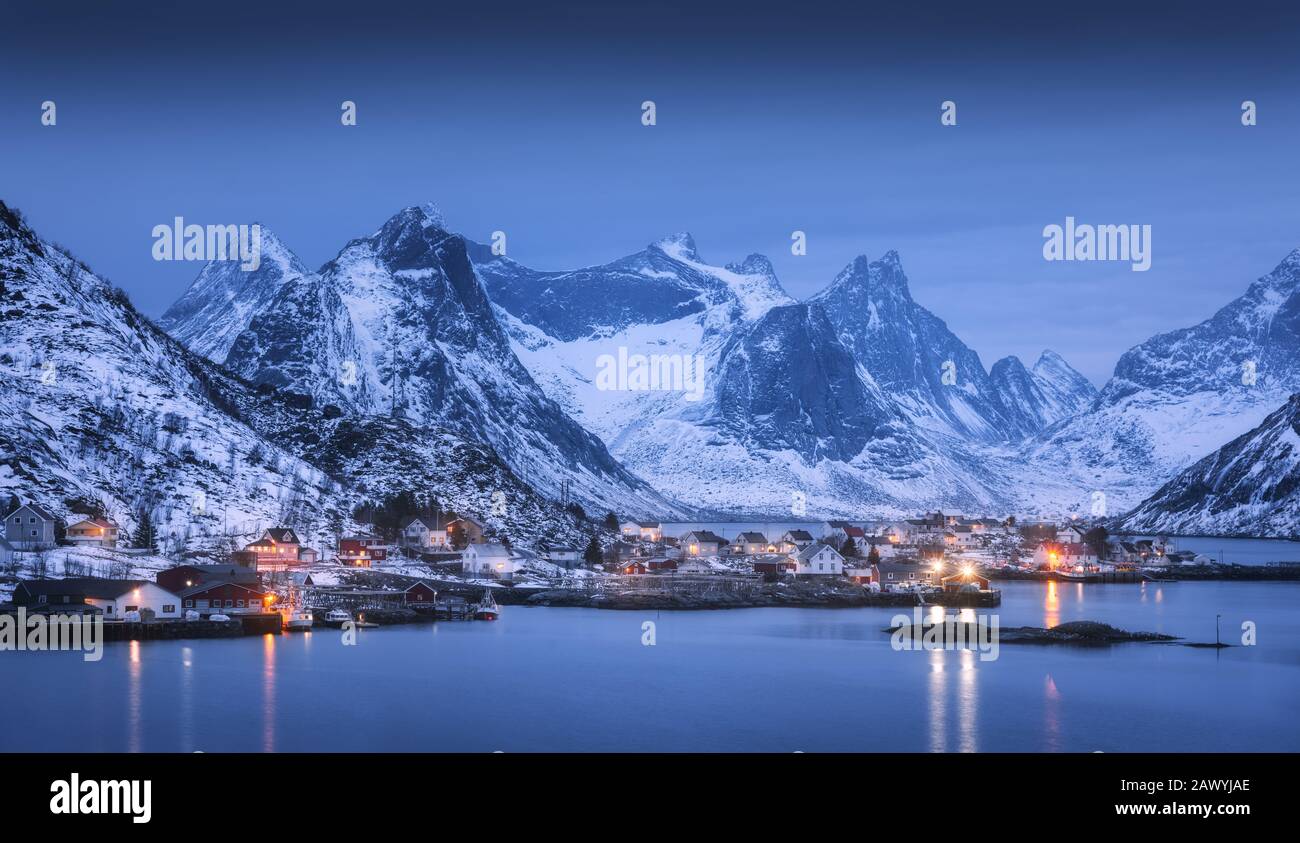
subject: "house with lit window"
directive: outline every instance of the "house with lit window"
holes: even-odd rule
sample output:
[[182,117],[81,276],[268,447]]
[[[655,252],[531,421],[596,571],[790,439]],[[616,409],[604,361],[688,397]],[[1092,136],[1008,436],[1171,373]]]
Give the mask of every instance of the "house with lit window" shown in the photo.
[[299,553],[301,546],[299,539],[295,532],[289,528],[276,527],[265,530],[260,538],[244,548],[244,552],[252,554],[251,559],[253,566],[260,572],[279,573],[299,564]]
[[788,555],[812,544],[814,540],[810,532],[800,529],[795,529],[784,533],[777,545],[777,551]]
[[1063,567],[1071,570],[1077,566],[1096,566],[1099,561],[1096,555],[1088,545],[1080,543],[1043,542],[1035,552],[1033,560],[1036,567],[1052,570]]
[[262,577],[255,569],[235,564],[182,564],[158,572],[155,577],[157,584],[164,589],[173,593],[179,594],[200,584],[212,582],[234,582],[254,587],[261,587]]
[[375,536],[367,534],[360,534],[351,536],[340,537],[337,554],[338,560],[341,564],[352,567],[370,567],[374,564],[385,562],[387,554],[387,546],[383,540]]
[[119,529],[117,525],[108,519],[85,517],[68,526],[65,534],[66,540],[75,545],[111,548],[115,548],[117,543]]
[[728,542],[720,536],[708,531],[701,530],[689,532],[681,537],[680,546],[684,556],[695,557],[717,555]]
[[891,562],[880,562],[871,566],[871,576],[869,582],[877,586],[883,591],[903,590],[922,585],[926,585],[938,587],[941,583],[942,569],[937,566],[931,566]]
[[55,543],[55,532],[56,518],[37,504],[30,503],[19,507],[5,517],[4,539],[15,549],[28,551],[52,548]]
[[521,561],[515,559],[504,545],[494,542],[482,542],[468,545],[461,553],[462,571],[468,575],[483,578],[510,578],[515,574]]
[[481,524],[469,518],[459,518],[449,522],[446,526],[448,542],[454,546],[484,543],[484,530]]
[[17,584],[11,601],[16,605],[34,607],[53,611],[62,606],[88,607],[102,614],[103,618],[108,621],[167,619],[180,617],[181,597],[152,582],[141,580],[127,580],[79,577],[54,580],[25,581]]
[[423,516],[414,516],[406,521],[403,525],[400,532],[400,541],[403,546],[426,550],[445,551],[451,548],[447,527],[441,524],[438,518]]
[[638,541],[659,542],[663,536],[660,522],[644,521],[627,521],[620,524],[620,534],[625,541]]
[[768,543],[766,538],[761,532],[742,532],[736,538],[732,545],[734,553],[740,554],[753,555],[770,552],[776,552],[776,546]]
[[274,603],[275,595],[260,586],[228,580],[212,580],[203,582],[182,591],[180,595],[183,611],[196,611],[202,616],[210,614],[257,614],[266,611]]

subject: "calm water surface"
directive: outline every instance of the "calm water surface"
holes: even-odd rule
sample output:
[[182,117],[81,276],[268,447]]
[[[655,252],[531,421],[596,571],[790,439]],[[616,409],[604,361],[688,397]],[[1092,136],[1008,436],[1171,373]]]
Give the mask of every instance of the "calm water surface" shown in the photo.
[[[884,632],[894,610],[765,609],[668,613],[507,607],[497,623],[457,623],[362,630],[357,646],[343,647],[339,631],[240,639],[110,644],[98,664],[67,653],[0,653],[0,751],[640,751],[735,750],[790,751],[1297,751],[1300,743],[1293,710],[1300,693],[1300,583],[1067,584],[1025,582],[1004,584],[1000,624],[1044,626],[1082,618],[1213,642],[1218,613],[1224,640],[1238,642],[1243,621],[1256,623],[1259,644],[1219,652],[1161,645],[1130,645],[1088,650],[1005,645],[996,661],[981,662],[975,653],[894,652]],[[656,646],[642,646],[642,622],[656,623]]]

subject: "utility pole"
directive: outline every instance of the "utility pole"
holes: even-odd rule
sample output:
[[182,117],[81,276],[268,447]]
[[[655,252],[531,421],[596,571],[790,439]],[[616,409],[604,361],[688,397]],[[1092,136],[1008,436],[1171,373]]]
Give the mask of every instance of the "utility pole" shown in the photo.
[[1220,636],[1220,622],[1221,614],[1216,614],[1216,647],[1221,647]]

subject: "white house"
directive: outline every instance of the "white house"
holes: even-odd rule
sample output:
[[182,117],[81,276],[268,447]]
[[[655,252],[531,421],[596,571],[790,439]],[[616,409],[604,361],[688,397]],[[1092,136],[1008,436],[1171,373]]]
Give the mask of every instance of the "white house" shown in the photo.
[[726,540],[709,531],[691,531],[681,537],[680,544],[683,555],[693,557],[717,555],[723,546],[727,544]]
[[582,560],[582,552],[579,548],[568,546],[549,547],[542,556],[546,561],[569,569],[575,568]]
[[620,524],[620,534],[625,541],[638,541],[659,542],[662,538],[662,531],[660,522],[644,521],[628,521]]
[[858,555],[864,560],[869,556],[871,549],[875,549],[882,560],[894,557],[897,552],[897,543],[885,536],[865,536],[854,540],[858,551]]
[[1061,567],[1072,568],[1078,565],[1090,566],[1098,564],[1098,559],[1096,555],[1086,544],[1078,543],[1061,543],[1043,542],[1034,553],[1034,566],[1041,567],[1056,568]]
[[975,532],[972,527],[968,526],[957,525],[950,528],[945,535],[945,545],[961,549],[965,549],[979,546]]
[[[743,532],[738,535],[733,543],[733,549],[735,553],[754,555],[769,552],[769,544],[765,536],[759,532]],[[775,552],[775,546],[771,545],[771,552]]]
[[817,543],[802,549],[789,557],[796,567],[793,572],[796,576],[837,575],[842,575],[844,571],[844,559],[839,552],[829,545]]
[[411,517],[402,527],[400,534],[400,541],[404,546],[435,550],[445,550],[450,549],[447,530],[437,519],[421,516]]
[[504,545],[494,542],[470,543],[461,553],[463,572],[482,578],[501,577],[512,577],[517,571],[521,560],[514,559]]
[[1063,544],[1075,544],[1082,543],[1084,539],[1084,530],[1074,525],[1070,525],[1066,527],[1058,529],[1056,536],[1056,542]]
[[21,605],[51,606],[83,604],[100,609],[105,620],[123,620],[128,613],[141,612],[147,619],[149,612],[158,619],[180,617],[182,598],[152,582],[140,580],[122,580],[81,577],[58,580],[40,580],[19,583],[14,593],[14,602]]
[[811,545],[814,541],[813,537],[808,531],[800,529],[790,530],[783,534],[778,545],[778,551],[787,554],[792,554],[805,547]]
[[70,543],[80,546],[92,546],[110,548],[115,548],[117,543],[119,530],[116,524],[106,519],[86,517],[78,520],[67,527],[66,538]]

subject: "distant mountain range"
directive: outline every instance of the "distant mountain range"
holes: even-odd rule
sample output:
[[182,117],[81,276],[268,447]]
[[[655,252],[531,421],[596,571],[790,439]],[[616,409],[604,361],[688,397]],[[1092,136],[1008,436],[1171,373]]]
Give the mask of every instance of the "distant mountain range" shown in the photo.
[[[594,511],[649,517],[875,517],[940,507],[992,514],[1051,515],[1130,512],[1125,524],[1175,524],[1195,509],[1200,532],[1290,533],[1295,511],[1275,517],[1240,506],[1187,507],[1204,482],[1189,480],[1178,496],[1165,483],[1274,416],[1300,386],[1300,249],[1202,325],[1158,335],[1126,353],[1100,392],[1050,349],[1029,368],[1013,356],[985,366],[940,318],[913,300],[899,254],[856,258],[819,294],[802,303],[785,294],[768,260],[757,254],[723,266],[707,263],[689,234],[674,234],[612,263],[570,271],[537,271],[451,232],[435,208],[404,208],[371,235],[353,240],[319,270],[311,271],[266,228],[261,266],[246,273],[232,261],[207,264],[188,291],[158,320],[174,344],[112,291],[73,300],[66,259],[17,222],[6,232],[6,284],[19,277],[61,304],[68,323],[94,325],[124,344],[117,390],[102,403],[140,408],[136,396],[168,388],[190,397],[182,415],[213,430],[208,439],[247,452],[258,440],[321,476],[317,492],[297,495],[322,507],[359,497],[358,487],[400,489],[405,480],[433,484],[469,449],[537,513],[566,497]],[[700,361],[707,378],[701,395],[670,389],[610,389],[598,376],[599,360],[637,358]],[[27,447],[54,437],[65,455],[71,422],[43,420],[39,390],[31,390],[25,414],[7,413],[0,434]],[[31,484],[47,469],[50,495],[72,484],[94,490],[100,461],[54,469],[12,460]],[[4,325],[8,359],[48,331],[23,296],[20,321]],[[268,519],[273,506],[255,503],[253,474],[234,473],[242,508]],[[257,412],[268,401],[258,386],[311,408],[295,414]],[[146,366],[127,349],[145,339],[163,363]],[[1281,477],[1266,500],[1291,500],[1296,490]],[[1243,459],[1277,458],[1274,449],[1241,447]],[[1217,483],[1221,503],[1244,495]],[[22,364],[29,380],[38,362],[29,355]],[[197,370],[206,385],[189,394]],[[48,337],[49,353],[68,355]],[[89,285],[86,269],[70,275]]]

